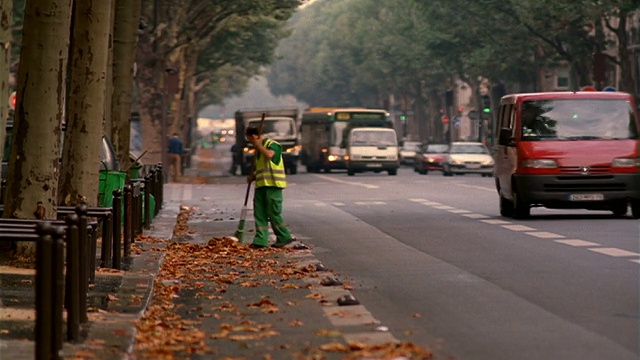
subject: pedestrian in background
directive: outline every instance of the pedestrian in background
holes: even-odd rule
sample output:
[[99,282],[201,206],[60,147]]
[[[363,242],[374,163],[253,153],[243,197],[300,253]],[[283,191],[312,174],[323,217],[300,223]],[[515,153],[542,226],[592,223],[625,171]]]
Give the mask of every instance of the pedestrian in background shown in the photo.
[[269,223],[277,239],[273,247],[281,248],[295,241],[286,225],[282,216],[283,198],[283,189],[287,187],[284,163],[282,156],[282,148],[280,144],[261,135],[259,129],[254,126],[248,126],[245,132],[246,138],[254,147],[255,172],[247,178],[248,182],[255,181],[254,202],[254,217],[256,229],[254,239],[250,247],[256,249],[268,247],[269,231],[268,233]]
[[239,148],[237,143],[234,143],[231,148],[230,150],[232,158],[232,164],[230,170],[229,169],[230,174],[231,174],[235,176],[237,171],[237,168],[240,162],[239,163],[239,158],[240,154],[238,150],[238,148]]
[[176,182],[182,175],[182,157],[184,150],[183,143],[181,139],[179,138],[177,133],[173,133],[172,137],[169,140],[168,150],[171,181]]

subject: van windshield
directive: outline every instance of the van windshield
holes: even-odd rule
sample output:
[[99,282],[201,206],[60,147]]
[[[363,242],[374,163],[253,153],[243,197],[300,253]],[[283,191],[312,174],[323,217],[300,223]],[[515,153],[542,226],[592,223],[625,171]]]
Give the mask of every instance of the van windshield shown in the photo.
[[394,146],[398,143],[394,132],[388,131],[353,131],[351,141],[351,146]]
[[628,101],[614,99],[556,99],[552,100],[546,100],[526,101],[522,103],[521,113],[522,127],[521,139],[534,141],[545,140],[580,140],[603,139],[638,139],[638,132],[632,108]]

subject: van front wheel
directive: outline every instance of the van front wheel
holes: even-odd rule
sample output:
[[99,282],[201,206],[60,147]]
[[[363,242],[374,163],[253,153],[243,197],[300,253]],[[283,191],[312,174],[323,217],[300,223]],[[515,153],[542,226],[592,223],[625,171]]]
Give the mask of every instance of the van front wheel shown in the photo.
[[514,209],[513,218],[516,219],[525,219],[529,217],[530,215],[530,204],[525,202],[520,199],[518,194],[514,191],[513,198],[513,203]]
[[500,208],[500,212],[501,216],[508,217],[513,217],[514,213],[514,207],[512,202],[502,196],[500,196],[500,205],[499,203]]
[[631,206],[631,210],[632,218],[636,219],[640,218],[640,200],[631,200],[630,204]]

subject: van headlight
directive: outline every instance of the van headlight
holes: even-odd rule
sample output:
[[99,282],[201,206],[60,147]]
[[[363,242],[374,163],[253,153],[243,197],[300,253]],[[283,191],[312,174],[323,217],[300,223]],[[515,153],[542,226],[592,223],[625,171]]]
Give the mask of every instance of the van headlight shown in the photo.
[[557,164],[555,160],[549,159],[527,159],[523,161],[523,167],[528,168],[557,168]]
[[640,166],[640,159],[628,158],[614,158],[611,164],[612,167],[631,167]]

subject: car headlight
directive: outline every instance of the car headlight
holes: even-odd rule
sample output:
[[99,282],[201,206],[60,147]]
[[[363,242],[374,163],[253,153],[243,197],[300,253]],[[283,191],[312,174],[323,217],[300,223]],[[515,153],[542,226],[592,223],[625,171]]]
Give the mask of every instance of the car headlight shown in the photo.
[[631,167],[640,166],[640,159],[628,158],[614,158],[611,164],[612,167]]
[[301,145],[297,145],[293,147],[287,149],[286,152],[287,153],[294,155],[299,155],[299,151],[301,150]]
[[460,165],[464,164],[464,161],[457,159],[451,159],[451,164]]
[[488,159],[490,160],[486,160],[482,162],[482,165],[494,165],[494,160],[492,159]]
[[327,156],[328,161],[333,162],[333,161],[337,161],[341,159],[341,156],[339,155],[332,155],[334,154]]
[[557,168],[557,164],[555,160],[549,159],[527,159],[523,161],[523,167],[528,168]]

